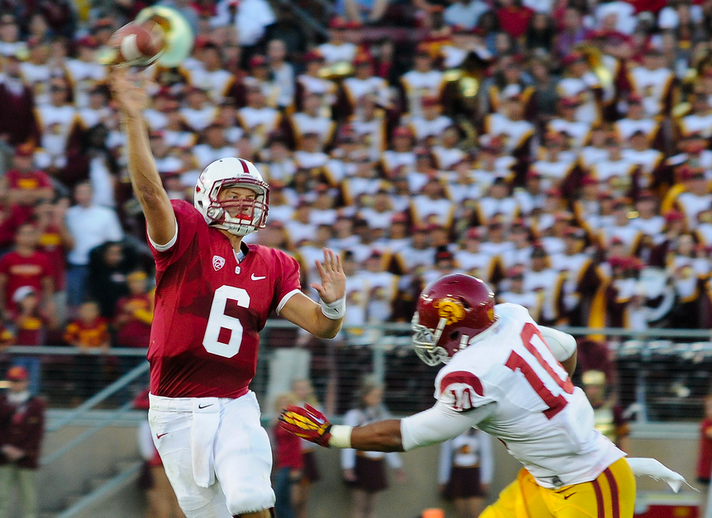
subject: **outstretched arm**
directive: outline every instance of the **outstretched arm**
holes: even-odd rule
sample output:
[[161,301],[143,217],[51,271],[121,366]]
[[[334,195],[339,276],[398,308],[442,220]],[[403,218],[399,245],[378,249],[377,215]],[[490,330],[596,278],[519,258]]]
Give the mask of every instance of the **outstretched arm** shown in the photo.
[[331,424],[322,413],[308,405],[304,408],[289,405],[280,416],[280,426],[289,432],[325,447],[353,448],[364,451],[408,451],[412,449],[442,442],[459,435],[489,416],[494,409],[494,402],[466,412],[457,412],[442,403],[437,403],[429,409],[401,420],[395,419],[386,420],[355,427]]
[[142,113],[148,104],[148,94],[139,76],[129,72],[127,68],[115,68],[110,69],[109,78],[113,98],[118,104],[124,131],[127,139],[128,169],[134,192],[141,206],[146,219],[149,238],[155,245],[165,245],[171,242],[176,235],[177,229],[175,215],[169,198],[164,188],[153,158],[148,139],[148,132]]

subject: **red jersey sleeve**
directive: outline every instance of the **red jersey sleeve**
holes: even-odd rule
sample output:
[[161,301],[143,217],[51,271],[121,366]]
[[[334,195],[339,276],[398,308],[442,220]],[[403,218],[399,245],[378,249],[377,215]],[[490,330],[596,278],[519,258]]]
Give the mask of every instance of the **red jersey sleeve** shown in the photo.
[[275,293],[276,299],[273,303],[273,306],[276,307],[278,312],[297,291],[301,291],[300,274],[300,269],[299,264],[295,259],[284,252],[279,250],[275,250],[275,258],[278,262],[277,266],[281,274],[279,284],[276,288]]
[[182,256],[190,246],[193,240],[197,238],[201,228],[207,229],[206,223],[202,215],[188,202],[181,200],[171,200],[177,224],[177,231],[176,240],[166,248],[165,246],[158,247],[148,238],[147,240],[151,249],[158,271],[164,270]]

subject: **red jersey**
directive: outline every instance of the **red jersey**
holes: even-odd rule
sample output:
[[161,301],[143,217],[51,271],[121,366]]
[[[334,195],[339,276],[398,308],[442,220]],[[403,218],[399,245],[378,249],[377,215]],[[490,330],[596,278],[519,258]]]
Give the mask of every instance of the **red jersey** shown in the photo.
[[[18,170],[12,169],[5,174],[8,189],[30,191],[40,189],[51,188],[52,184],[48,175],[42,171],[38,170],[22,173]],[[32,206],[24,203],[18,206],[23,216],[29,218],[32,213]]]
[[302,439],[282,429],[279,424],[275,424],[273,428],[273,433],[275,448],[275,466],[277,469],[288,468],[295,470],[302,469],[304,465],[302,451]]
[[26,346],[45,345],[46,329],[47,321],[40,315],[20,315],[15,318],[16,335],[17,335],[16,341],[18,345]]
[[697,466],[696,471],[697,478],[703,481],[709,481],[712,473],[712,439],[708,438],[706,435],[712,427],[712,419],[707,418],[701,423],[700,432],[700,441]]
[[189,202],[172,200],[178,227],[177,241],[166,251],[159,251],[151,246],[156,263],[155,309],[148,354],[151,370],[150,390],[152,394],[167,397],[239,397],[246,392],[256,370],[260,331],[273,311],[278,311],[292,296],[300,291],[298,262],[282,251],[257,245],[242,245],[244,259],[239,263],[228,239],[219,231],[207,225],[202,215]]
[[533,10],[527,7],[504,7],[497,10],[496,13],[501,29],[509,34],[515,39],[521,37],[525,33],[530,21],[534,14]]
[[51,188],[52,186],[51,180],[47,174],[39,170],[22,173],[17,170],[11,169],[5,175],[8,189],[29,190],[44,188]]
[[25,210],[15,204],[10,206],[0,206],[0,248],[5,248],[13,245],[16,231],[18,227],[29,220],[29,216]]
[[69,323],[66,327],[64,338],[67,343],[78,342],[80,347],[85,348],[96,348],[109,341],[110,337],[108,330],[108,321],[102,317],[97,317],[95,320],[88,324],[78,320]]
[[65,285],[65,252],[62,243],[62,237],[58,228],[51,224],[42,231],[39,238],[38,249],[46,254],[54,268],[54,274],[53,278],[55,291],[60,291],[64,289]]
[[5,255],[0,260],[0,274],[5,274],[7,277],[7,283],[5,291],[5,296],[6,308],[11,311],[15,311],[16,305],[12,299],[13,295],[18,288],[24,286],[30,286],[34,288],[38,294],[42,294],[42,279],[48,276],[52,277],[54,273],[52,266],[46,255],[42,252],[34,252],[29,256],[22,256],[17,251],[12,251]]

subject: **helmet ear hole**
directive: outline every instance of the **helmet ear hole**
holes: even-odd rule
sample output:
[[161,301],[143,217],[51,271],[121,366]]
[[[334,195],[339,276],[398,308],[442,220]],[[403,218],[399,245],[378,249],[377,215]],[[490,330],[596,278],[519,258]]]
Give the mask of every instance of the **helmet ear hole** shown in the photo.
[[456,331],[451,332],[449,336],[449,339],[453,341],[457,341],[459,339],[460,331],[458,330],[454,330]]

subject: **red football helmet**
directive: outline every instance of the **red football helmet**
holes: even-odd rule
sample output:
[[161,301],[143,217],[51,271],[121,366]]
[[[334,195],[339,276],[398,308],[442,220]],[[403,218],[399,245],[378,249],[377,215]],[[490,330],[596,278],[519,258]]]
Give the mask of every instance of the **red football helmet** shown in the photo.
[[491,327],[497,319],[494,310],[494,293],[484,281],[468,275],[458,273],[444,276],[427,285],[419,297],[416,311],[412,320],[413,335],[412,340],[415,351],[423,362],[431,366],[447,362],[454,354],[468,346],[471,339]]

